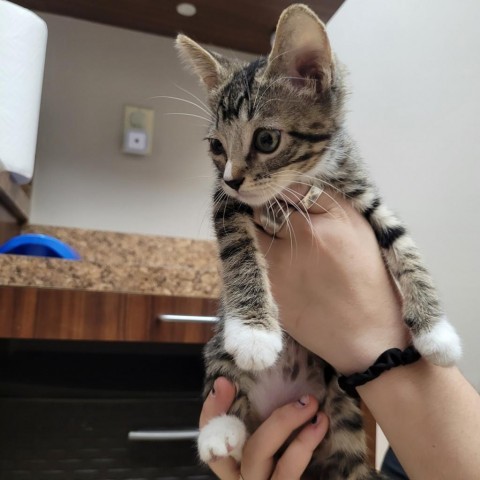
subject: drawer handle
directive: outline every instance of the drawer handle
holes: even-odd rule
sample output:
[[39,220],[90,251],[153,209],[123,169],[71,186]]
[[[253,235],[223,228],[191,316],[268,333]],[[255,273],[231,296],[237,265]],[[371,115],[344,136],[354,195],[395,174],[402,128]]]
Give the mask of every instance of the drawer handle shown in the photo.
[[137,431],[130,431],[128,434],[128,439],[131,441],[166,441],[189,440],[196,440],[198,436],[199,432],[198,430],[139,430]]
[[179,322],[202,323],[214,323],[218,322],[218,317],[214,316],[205,316],[183,315],[161,314],[157,317],[160,321],[169,322]]

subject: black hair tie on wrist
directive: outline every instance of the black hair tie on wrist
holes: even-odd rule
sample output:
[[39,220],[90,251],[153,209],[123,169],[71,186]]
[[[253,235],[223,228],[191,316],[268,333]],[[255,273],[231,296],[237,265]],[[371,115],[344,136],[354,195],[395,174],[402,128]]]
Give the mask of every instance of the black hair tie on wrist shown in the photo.
[[356,388],[367,383],[381,375],[384,372],[401,365],[407,365],[419,360],[421,356],[414,346],[409,346],[403,351],[397,348],[393,348],[386,351],[379,356],[372,366],[362,373],[357,373],[347,376],[342,375],[338,377],[338,383],[341,389],[354,398],[359,398]]

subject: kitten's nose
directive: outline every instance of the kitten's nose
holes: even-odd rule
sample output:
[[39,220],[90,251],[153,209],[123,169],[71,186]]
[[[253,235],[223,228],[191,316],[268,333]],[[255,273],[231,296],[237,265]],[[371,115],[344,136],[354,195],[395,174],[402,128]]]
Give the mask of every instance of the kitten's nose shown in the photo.
[[229,180],[225,180],[224,178],[224,182],[231,188],[237,191],[238,191],[240,187],[243,183],[245,179],[246,178],[242,177],[240,178],[234,178]]

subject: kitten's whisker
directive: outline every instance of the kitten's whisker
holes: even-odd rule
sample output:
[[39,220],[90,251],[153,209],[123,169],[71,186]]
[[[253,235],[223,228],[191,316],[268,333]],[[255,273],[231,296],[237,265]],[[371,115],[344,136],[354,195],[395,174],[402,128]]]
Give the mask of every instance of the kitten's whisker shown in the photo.
[[[268,253],[271,249],[274,243],[275,239],[275,235],[272,235],[271,237],[271,241],[268,249],[267,252]],[[269,202],[269,208],[273,218],[274,215],[273,208],[273,204],[270,199]]]
[[[223,192],[226,198],[226,200],[224,202],[224,207],[222,217],[222,223],[224,231],[225,231],[225,221],[226,207],[229,199],[226,193],[224,192]],[[222,195],[222,199],[224,198]]]
[[[283,56],[291,53],[296,51],[300,49],[300,47],[294,47],[296,48],[289,49],[282,52],[273,57],[268,59],[268,65],[270,65],[277,61],[279,58]],[[268,70],[268,66],[262,76],[262,83],[265,76],[269,69]],[[304,80],[304,78],[302,77],[279,77],[282,78],[291,78],[300,79]]]
[[[286,220],[285,222],[286,228],[287,226],[290,241],[291,255],[291,261],[293,264],[293,241],[295,241],[295,249],[297,249],[298,245],[296,237],[295,232],[291,224],[288,213],[288,208],[286,207],[287,211],[284,210],[280,202],[276,196],[272,197],[278,205],[280,209]],[[274,193],[276,192],[275,188],[272,188],[275,186],[270,186],[270,188]]]
[[324,194],[332,200],[336,205],[343,213],[346,217],[347,215],[347,213],[346,212],[340,204],[329,194],[324,190],[322,194]]
[[[268,219],[270,219],[270,211],[273,210],[271,199],[270,200],[265,197],[265,201],[264,205],[266,206],[267,218]],[[270,251],[274,241],[274,236],[271,236],[271,241],[269,246],[267,250],[264,255],[265,256],[267,256]]]
[[289,54],[296,51],[301,50],[301,48],[299,47],[296,47],[283,51],[271,59],[269,57],[269,59],[268,63],[271,64],[277,60],[282,56]]
[[213,113],[208,105],[204,102],[198,97],[186,89],[176,84],[174,84],[176,88],[178,88],[184,92],[191,96],[199,102],[212,116],[213,118]]
[[197,175],[199,176],[185,177],[183,178],[186,179],[190,179],[207,178],[211,179],[215,178],[214,175]]
[[[288,202],[292,207],[302,215],[309,225],[313,236],[314,234],[313,224],[308,211],[303,204],[299,203],[299,204]],[[283,190],[290,193],[300,202],[303,197],[293,190],[287,187]],[[287,201],[289,200],[282,190],[280,194],[281,197]]]
[[[317,177],[308,175],[298,171],[292,171],[304,177],[313,179],[317,182],[319,181],[348,199],[348,195],[346,194],[337,187],[327,181],[321,177]],[[312,183],[308,183],[297,180],[293,180],[292,182],[300,185],[304,185],[310,187]],[[292,170],[284,172],[276,172],[272,174],[272,178],[276,176],[280,176],[283,174],[288,175]]]
[[263,90],[260,90],[255,99],[253,111],[254,115],[258,115],[258,109],[261,105],[261,101],[271,87],[281,80],[281,78],[277,78],[266,86],[264,86]]
[[[211,213],[210,212],[206,205],[201,219],[200,224],[198,228],[198,234],[199,234],[201,229],[202,229],[205,222],[207,218],[207,214]],[[215,209],[215,203],[212,207],[212,211],[216,210]]]
[[243,78],[244,83],[248,97],[248,104],[250,107],[251,103],[251,93],[248,81],[244,70],[242,70]]
[[279,200],[275,197],[274,196],[275,201],[279,206],[280,210],[281,208],[282,213],[285,217],[285,222],[284,227],[286,226],[287,229],[290,242],[290,252],[291,250],[290,259],[290,263],[293,264],[293,241],[295,241],[295,249],[297,249],[298,244],[296,239],[296,235],[292,225],[291,224],[289,215],[283,209]]
[[228,197],[226,193],[222,190],[221,189],[221,194],[219,198],[214,201],[212,211],[214,212],[221,208],[222,203],[223,205],[223,215],[222,213],[223,228],[225,228],[225,220],[224,220],[226,208],[228,201]]
[[257,107],[258,107],[257,103],[259,103],[268,91],[270,88],[278,82],[285,79],[301,79],[301,77],[288,77],[282,76],[284,77],[278,77],[274,80],[272,81],[256,96],[253,108],[253,113],[255,116],[258,112],[257,111]]
[[[308,224],[310,229],[311,235],[311,248],[314,244],[318,244],[319,240],[316,234],[311,217],[307,209],[300,207],[300,204],[291,204],[293,208],[297,211],[304,217]],[[300,199],[302,198],[295,194],[298,192],[291,191],[291,193]],[[328,212],[325,208],[321,207],[325,212],[331,214],[331,212]],[[283,197],[283,193],[279,194]]]
[[188,116],[192,117],[199,118],[208,122],[207,127],[210,125],[211,120],[208,119],[208,118],[198,115],[190,113],[174,112],[169,112],[171,113],[166,113],[163,115],[173,115]]
[[211,212],[215,212],[217,207],[219,206],[222,200],[226,194],[223,192],[222,196],[211,204],[211,210],[210,210],[206,207],[205,207],[201,222],[200,223],[199,230],[202,228],[207,217],[207,214],[211,215]]
[[272,86],[276,84],[278,82],[284,79],[293,78],[298,78],[296,77],[278,77],[269,83],[268,86],[264,87],[263,91],[259,92],[260,94],[261,95],[257,95],[254,102],[253,111],[253,112],[254,117],[257,113],[256,109],[258,104]]
[[318,179],[325,185],[329,187],[333,190],[345,197],[346,197],[346,194],[340,190],[340,189],[329,182],[323,178]]
[[[322,194],[324,194],[329,197],[344,214],[346,214],[346,213],[342,206],[329,194],[323,188]],[[316,180],[330,187],[335,190],[336,190],[344,196],[346,196],[339,190],[334,186],[330,184],[324,180],[320,178],[316,178]],[[328,213],[332,216],[335,217],[332,212],[329,211],[317,203],[316,204],[317,206],[321,208],[326,212],[324,213]],[[295,183],[302,185],[304,185],[309,187],[312,185],[310,184],[296,181]]]
[[169,99],[183,102],[194,106],[198,108],[211,117],[213,117],[212,112],[204,108],[196,103],[189,100],[171,96],[160,95],[158,96],[150,97],[150,99],[159,99],[157,98],[165,99]]
[[[303,198],[299,193],[288,187],[284,187],[278,184],[275,184],[277,188],[281,190],[280,195],[282,195],[282,190],[289,192],[300,202]],[[326,213],[330,215],[334,218],[336,218],[335,217],[332,212],[329,211],[322,206],[317,203],[315,204],[320,208]],[[293,204],[292,204],[297,210],[301,212],[305,212],[305,214],[308,214],[308,210],[305,210],[305,208],[301,208],[299,205]],[[311,187],[311,184],[296,181],[295,183],[309,187]],[[307,220],[307,218],[305,219],[309,222],[310,218],[309,216]],[[274,175],[272,175],[273,179]]]
[[348,154],[345,150],[337,149],[333,147],[329,146],[326,146],[325,149],[332,151],[335,153],[341,154],[345,156],[347,158],[351,159],[355,161],[355,158]]
[[279,101],[284,100],[281,98],[273,98],[268,100],[261,105],[259,107],[257,111],[256,110],[256,114],[260,114],[260,113],[265,107],[269,102],[275,101]]

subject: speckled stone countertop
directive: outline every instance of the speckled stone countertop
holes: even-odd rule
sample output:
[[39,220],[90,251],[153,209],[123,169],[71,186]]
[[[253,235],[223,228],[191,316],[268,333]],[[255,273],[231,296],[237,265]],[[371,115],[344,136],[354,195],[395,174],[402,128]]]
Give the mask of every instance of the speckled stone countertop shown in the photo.
[[53,236],[65,242],[77,251],[83,259],[79,261],[72,261],[53,258],[31,257],[12,255],[0,255],[0,285],[121,292],[214,298],[219,296],[219,279],[217,271],[217,255],[215,243],[211,241],[129,234],[79,229],[33,225],[29,225],[23,229],[23,233],[41,233]]

